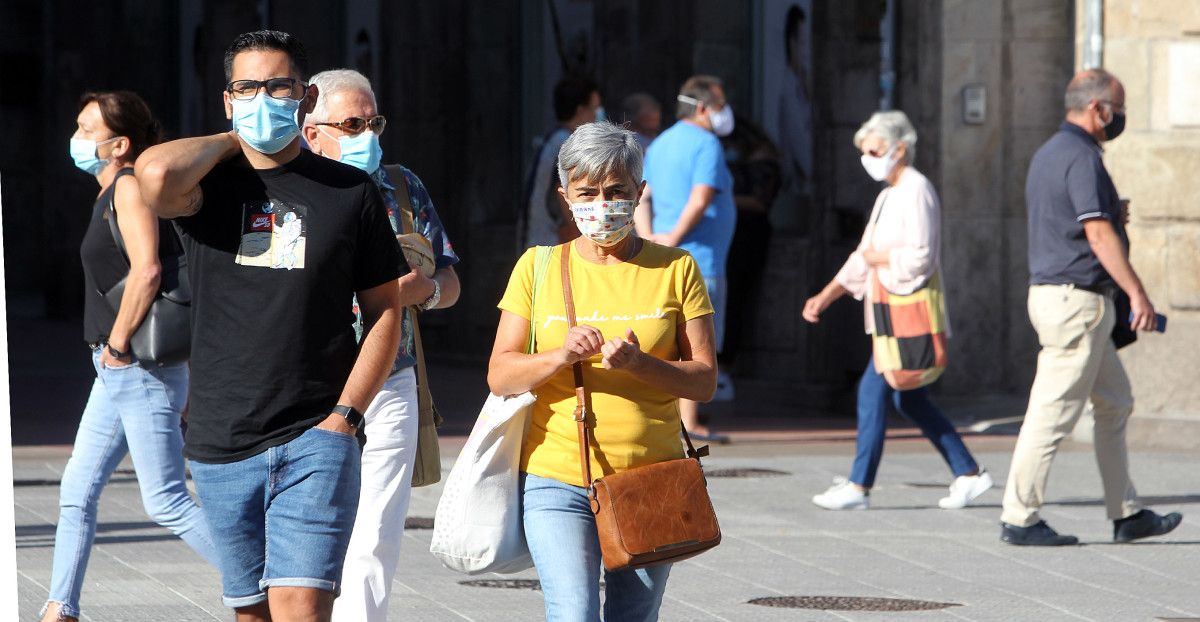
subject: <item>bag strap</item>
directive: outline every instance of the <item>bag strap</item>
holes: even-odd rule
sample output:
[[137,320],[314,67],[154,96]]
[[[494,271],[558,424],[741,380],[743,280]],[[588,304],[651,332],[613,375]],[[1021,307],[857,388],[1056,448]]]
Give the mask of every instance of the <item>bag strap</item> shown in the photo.
[[108,215],[108,224],[114,241],[127,265],[131,265],[124,242],[117,223],[117,214],[115,206],[115,194],[117,181],[122,177],[134,174],[134,169],[130,167],[124,167],[117,170],[109,190]]
[[[159,259],[164,268],[171,267],[180,272],[185,272],[186,259],[182,245],[174,228],[169,226],[165,227],[159,226]],[[127,265],[131,264],[117,221],[117,212],[115,206],[115,194],[117,180],[124,176],[135,174],[132,167],[126,167],[118,170],[110,187],[108,209],[108,222],[111,234],[118,249]],[[172,253],[164,254],[163,249],[168,243],[172,247]],[[155,218],[156,222],[161,223],[161,219]],[[170,234],[164,234],[164,230]]]
[[553,248],[552,246],[536,246],[535,251],[535,259],[534,278],[531,289],[530,314],[530,324],[528,340],[525,351],[528,355],[534,353],[535,344],[536,324],[535,320],[537,296],[538,289],[545,277]]
[[[393,195],[399,207],[401,232],[405,234],[414,233],[415,225],[412,206],[406,177],[400,165],[385,165],[385,170],[394,187]],[[418,317],[418,308],[410,305],[406,310],[413,333],[418,387],[420,391],[429,391],[427,372]],[[440,426],[443,420],[435,411],[435,425]]]
[[[587,425],[587,417],[586,394],[584,383],[582,362],[577,361],[572,365],[576,403],[573,419],[577,422],[580,451],[581,471],[585,486],[591,486],[592,481],[590,467],[590,435]],[[571,287],[569,266],[570,258],[570,246],[573,242],[567,242],[559,245],[561,250],[560,259],[561,277],[566,314],[569,329],[576,326],[576,316]]]

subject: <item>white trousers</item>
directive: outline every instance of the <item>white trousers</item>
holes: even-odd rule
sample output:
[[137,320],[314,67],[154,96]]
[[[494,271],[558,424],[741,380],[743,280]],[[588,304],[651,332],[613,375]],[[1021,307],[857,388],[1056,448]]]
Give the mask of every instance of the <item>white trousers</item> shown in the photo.
[[1125,433],[1127,420],[1133,409],[1131,386],[1110,336],[1116,320],[1113,301],[1102,295],[1068,286],[1038,285],[1029,289],[1028,311],[1041,345],[1036,372],[1024,421],[1016,445],[1003,500],[1002,521],[1020,527],[1030,526],[1038,522],[1052,463],[1059,444],[1072,430],[1090,400],[1094,411],[1094,450],[1102,481],[1107,516],[1111,520],[1127,517],[1142,509],[1130,478]]
[[367,441],[362,453],[360,500],[342,574],[341,594],[334,602],[333,620],[340,622],[381,622],[386,620],[391,586],[398,564],[404,525],[411,494],[411,480],[417,445],[418,421],[417,387],[414,370],[409,367],[389,377],[364,414]]

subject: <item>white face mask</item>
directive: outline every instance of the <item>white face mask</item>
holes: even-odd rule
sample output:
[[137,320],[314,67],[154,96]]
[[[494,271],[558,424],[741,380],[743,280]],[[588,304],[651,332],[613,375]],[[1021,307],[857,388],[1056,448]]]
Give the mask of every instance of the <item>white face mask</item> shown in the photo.
[[601,247],[611,247],[626,238],[634,226],[633,215],[637,202],[630,200],[613,200],[575,203],[571,203],[570,207],[575,223],[583,236]]
[[[720,111],[709,111],[709,119],[712,130],[718,137],[725,137],[732,133],[735,126],[735,121],[731,105],[727,103]],[[701,100],[681,94],[677,95],[677,101],[693,105],[698,107],[702,102]]]
[[862,165],[870,177],[876,181],[884,181],[890,174],[898,162],[893,157],[897,148],[894,145],[888,152],[881,156],[874,156],[867,154],[862,154],[861,159]]
[[712,130],[717,136],[722,137],[728,136],[734,130],[735,122],[731,105],[727,103],[723,108],[718,111],[710,112],[709,118],[712,125]]

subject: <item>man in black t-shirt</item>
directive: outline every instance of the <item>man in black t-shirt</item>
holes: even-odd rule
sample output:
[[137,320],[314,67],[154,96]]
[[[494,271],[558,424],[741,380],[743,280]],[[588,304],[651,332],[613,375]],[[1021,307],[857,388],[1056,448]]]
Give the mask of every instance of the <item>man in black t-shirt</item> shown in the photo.
[[[362,171],[301,150],[298,124],[317,100],[317,88],[303,84],[305,56],[299,41],[284,32],[262,31],[240,35],[225,53],[225,109],[234,131],[168,142],[146,152],[136,163],[143,194],[159,216],[173,219],[186,249],[193,294],[192,384],[186,454],[220,554],[224,602],[237,610],[239,620],[328,618],[339,588],[342,565],[357,506],[359,485],[359,447],[355,434],[361,415],[385,379],[397,351],[402,303],[396,278],[409,271],[395,242],[379,190]],[[361,347],[356,346],[349,299],[357,294],[365,326]]]

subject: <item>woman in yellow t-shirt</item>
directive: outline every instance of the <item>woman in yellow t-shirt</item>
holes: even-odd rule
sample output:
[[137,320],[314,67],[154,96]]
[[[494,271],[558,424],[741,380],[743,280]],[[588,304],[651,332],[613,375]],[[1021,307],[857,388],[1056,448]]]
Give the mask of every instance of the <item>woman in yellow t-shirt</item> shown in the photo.
[[[707,401],[715,390],[716,374],[712,310],[700,271],[688,252],[658,245],[633,235],[633,210],[642,189],[642,152],[634,133],[607,122],[580,125],[562,146],[558,159],[562,198],[569,206],[583,237],[553,248],[545,270],[535,269],[536,249],[529,249],[517,263],[499,307],[502,311],[487,378],[493,394],[508,395],[531,390],[537,395],[521,461],[522,515],[527,542],[542,583],[547,620],[600,619],[599,577],[601,557],[596,526],[581,473],[572,365],[581,361],[594,420],[588,421],[593,437],[591,472],[607,475],[683,456],[678,398]],[[605,620],[656,620],[670,568],[666,566],[606,573]],[[562,252],[570,252],[570,280],[578,326],[568,329],[559,264]],[[532,352],[526,352],[533,324]]]

